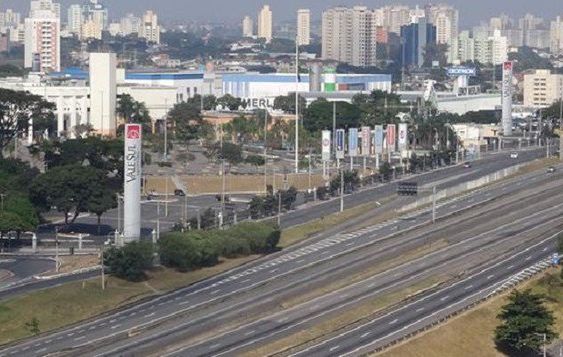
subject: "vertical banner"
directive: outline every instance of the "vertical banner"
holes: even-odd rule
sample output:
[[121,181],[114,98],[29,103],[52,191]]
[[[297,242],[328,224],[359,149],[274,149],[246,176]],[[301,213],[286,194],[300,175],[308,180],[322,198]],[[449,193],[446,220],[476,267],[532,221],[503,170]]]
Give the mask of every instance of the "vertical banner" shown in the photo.
[[140,202],[141,190],[141,166],[142,144],[142,126],[139,124],[126,124],[125,129],[124,156],[124,222],[123,233],[125,242],[135,241],[140,239],[141,231],[141,206]]
[[512,136],[512,88],[513,68],[513,64],[511,61],[503,62],[502,83],[502,118],[503,136]]
[[399,151],[402,152],[406,151],[408,149],[407,145],[408,131],[408,127],[407,123],[400,123],[398,127],[398,143]]
[[374,135],[374,146],[375,154],[382,154],[383,152],[383,126],[381,125],[377,125],[375,126]]
[[362,143],[361,148],[361,152],[363,157],[369,156],[371,151],[371,139],[370,141],[371,135],[371,131],[370,127],[365,126],[361,128],[361,139]]
[[387,148],[388,152],[395,152],[396,142],[396,125],[394,124],[388,124],[386,128],[387,129],[386,138]]
[[348,154],[350,157],[354,157],[358,156],[358,129],[356,128],[350,128],[349,131],[348,150]]
[[331,153],[331,131],[327,130],[323,130],[322,133],[322,160],[325,161],[330,161]]
[[337,129],[336,132],[336,144],[335,142],[336,148],[336,158],[339,159],[344,159],[345,143],[345,131],[342,129]]

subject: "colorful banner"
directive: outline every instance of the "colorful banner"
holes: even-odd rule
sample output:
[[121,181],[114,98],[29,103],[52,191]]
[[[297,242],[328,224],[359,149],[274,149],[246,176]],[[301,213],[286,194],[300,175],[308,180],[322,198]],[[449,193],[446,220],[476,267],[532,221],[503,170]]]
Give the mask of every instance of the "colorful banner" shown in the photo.
[[336,158],[339,159],[344,159],[345,145],[345,131],[342,129],[337,129],[336,132]]
[[362,156],[368,156],[370,155],[371,147],[371,142],[370,138],[371,134],[371,130],[370,127],[365,126],[361,128],[361,141],[362,145],[361,146],[361,150]]
[[330,161],[331,153],[331,131],[327,130],[323,130],[322,133],[322,160],[325,161]]
[[356,157],[358,154],[358,129],[356,128],[350,128],[349,130],[348,151],[348,155],[351,157]]
[[394,124],[388,124],[386,128],[386,136],[387,150],[390,152],[394,152],[396,149],[396,125]]
[[384,141],[383,136],[383,126],[381,125],[376,125],[374,129],[374,144],[375,154],[382,154],[383,152],[383,145]]
[[407,123],[400,123],[398,127],[398,143],[399,151],[402,152],[407,150],[408,148],[408,127]]

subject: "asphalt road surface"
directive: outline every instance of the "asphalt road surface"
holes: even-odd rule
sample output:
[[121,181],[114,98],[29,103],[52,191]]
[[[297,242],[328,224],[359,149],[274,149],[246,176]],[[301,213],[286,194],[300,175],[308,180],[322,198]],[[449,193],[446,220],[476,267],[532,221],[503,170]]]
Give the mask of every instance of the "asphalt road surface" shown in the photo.
[[[314,278],[323,283],[321,276],[335,278],[339,267],[353,267],[355,261],[362,261],[366,264],[373,263],[363,252],[395,255],[424,243],[425,239],[419,239],[420,233],[413,235],[406,234],[404,239],[397,239],[398,231],[417,229],[435,229],[424,224],[428,221],[428,211],[415,213],[407,221],[392,221],[352,232],[329,236],[323,239],[290,249],[177,291],[67,329],[23,342],[0,351],[0,355],[40,355],[60,351],[67,351],[72,355],[78,354],[95,355],[101,354],[112,355],[136,350],[150,351],[157,345],[162,350],[167,336],[184,338],[180,333],[204,326],[213,326],[238,310],[244,310],[243,306],[253,306],[252,302],[267,300],[281,291],[295,289],[309,289]],[[562,197],[551,193],[555,186],[561,184],[559,174],[549,176],[541,171],[501,183],[468,195],[462,196],[441,205],[438,209],[438,216],[451,215],[453,211],[471,208],[468,212],[489,202],[495,197],[505,198],[521,194],[523,199],[543,195],[539,203],[553,207]],[[474,246],[469,242],[477,243],[477,239],[492,239],[485,233],[493,233],[505,237],[491,251],[498,257],[515,248],[514,242],[509,242],[512,232],[509,224],[502,231],[486,225],[492,223],[492,215],[480,214],[472,218],[481,224],[470,223],[472,227],[489,230],[480,233],[469,231],[468,236],[458,236],[456,246],[464,251],[455,254],[470,254],[472,250],[481,249],[481,243]],[[546,208],[532,205],[523,206],[521,201],[512,201],[508,211],[521,216],[500,215],[496,220],[504,217],[523,225],[520,229],[529,230],[530,224],[551,229],[557,218],[548,219],[538,212],[546,213]],[[521,244],[538,240],[540,235],[517,233]],[[212,354],[233,348],[220,345],[206,351]],[[429,269],[449,267],[438,259]],[[456,227],[444,217],[444,227]],[[413,272],[404,270],[404,277],[412,276]],[[514,266],[506,271],[513,274],[518,268]],[[304,313],[297,309],[296,318],[302,317]],[[532,213],[536,220],[528,222],[528,218]],[[479,265],[479,260],[474,260],[473,270]],[[426,231],[430,241],[435,234]],[[531,265],[536,257],[532,256],[527,262]],[[197,343],[186,348],[199,348]],[[441,254],[451,255],[450,249]],[[548,254],[551,248],[547,248],[543,255]],[[373,283],[384,284],[384,279]],[[327,300],[338,305],[338,300]],[[482,254],[471,253],[476,258]],[[318,308],[322,309],[324,305],[319,303]],[[243,341],[240,348],[246,348]],[[253,337],[254,331],[247,336]]]

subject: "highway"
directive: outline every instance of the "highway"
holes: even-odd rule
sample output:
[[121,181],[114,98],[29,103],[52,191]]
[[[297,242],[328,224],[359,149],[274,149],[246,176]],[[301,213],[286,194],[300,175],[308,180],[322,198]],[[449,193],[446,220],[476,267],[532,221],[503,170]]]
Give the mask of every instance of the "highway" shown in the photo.
[[[133,346],[151,349],[161,344],[159,334],[173,335],[175,331],[166,329],[172,325],[184,331],[203,325],[213,326],[230,314],[253,301],[268,300],[277,290],[290,288],[301,289],[308,288],[316,275],[319,284],[323,283],[321,276],[333,277],[338,266],[354,268],[353,260],[367,264],[384,255],[394,255],[423,243],[416,235],[401,239],[394,239],[400,231],[411,229],[434,229],[423,224],[428,221],[428,212],[417,212],[409,221],[393,221],[352,232],[329,237],[279,253],[191,286],[108,315],[46,336],[23,342],[0,351],[0,355],[25,355],[32,353],[39,355],[75,348],[69,354],[115,354],[121,350],[130,351]],[[498,184],[470,195],[466,195],[441,205],[438,210],[439,216],[449,215],[454,211],[485,204],[495,198],[522,191],[526,187],[534,189],[527,195],[537,195],[543,185],[562,184],[554,180],[559,174],[547,177],[545,173],[539,172]],[[479,249],[463,242],[468,238],[458,237],[460,241],[459,247],[466,249]],[[514,245],[510,245],[492,252],[500,255]],[[379,252],[380,256],[368,258],[375,251]],[[545,202],[553,202],[549,200],[551,195],[547,194]],[[553,196],[552,200],[561,200],[560,196]],[[356,269],[362,268],[361,264],[357,264]],[[452,223],[443,222],[446,227]],[[513,206],[510,210],[518,211]],[[413,274],[405,270],[405,274]]]

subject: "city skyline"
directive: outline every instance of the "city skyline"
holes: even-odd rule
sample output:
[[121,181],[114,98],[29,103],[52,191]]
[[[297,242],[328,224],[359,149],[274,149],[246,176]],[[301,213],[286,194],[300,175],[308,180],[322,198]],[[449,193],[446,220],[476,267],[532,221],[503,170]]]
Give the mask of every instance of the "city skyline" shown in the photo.
[[[111,19],[116,19],[128,13],[137,13],[139,9],[154,9],[163,20],[170,21],[188,20],[193,21],[224,21],[230,23],[239,23],[243,16],[256,13],[263,5],[268,5],[272,8],[274,24],[280,21],[291,21],[295,19],[297,8],[310,8],[312,21],[320,21],[322,11],[328,8],[341,5],[345,6],[362,5],[372,8],[388,5],[425,6],[428,2],[414,0],[396,1],[374,1],[367,3],[355,0],[330,0],[320,3],[310,0],[290,0],[282,4],[259,0],[243,1],[209,0],[205,7],[189,5],[198,5],[194,0],[165,0],[155,3],[149,0],[140,0],[133,2],[107,0],[103,3],[109,7]],[[459,0],[451,0],[443,3],[456,7],[460,12],[460,27],[465,28],[477,25],[482,21],[486,21],[490,16],[504,13],[514,18],[518,18],[530,13],[548,19],[552,18],[561,13],[561,7],[553,0],[539,0],[534,2],[534,6],[530,8],[530,2],[522,0],[497,2],[493,3],[480,0],[471,3]],[[12,8],[26,14],[29,8],[29,2],[18,0],[5,0],[1,3],[3,8]],[[61,5],[65,8],[72,4],[83,3],[79,0],[60,0]],[[510,7],[506,7],[509,2]]]

